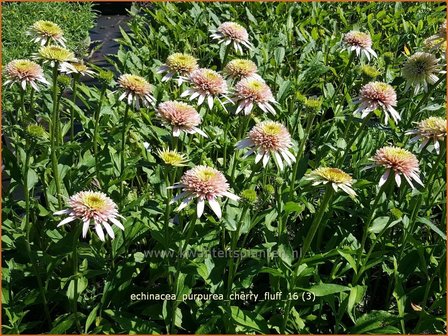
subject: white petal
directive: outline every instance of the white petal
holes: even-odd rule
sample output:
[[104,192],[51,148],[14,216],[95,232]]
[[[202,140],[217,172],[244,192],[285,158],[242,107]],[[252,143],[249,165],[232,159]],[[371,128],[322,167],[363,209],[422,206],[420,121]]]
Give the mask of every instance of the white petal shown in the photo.
[[75,217],[68,217],[66,218],[60,222],[57,226],[58,227],[62,226],[70,222],[71,222],[77,218]]
[[208,105],[210,110],[214,109],[213,108],[214,102],[214,97],[210,95],[209,95],[207,99],[208,101]]
[[381,187],[387,180],[390,174],[390,169],[387,169],[380,179],[379,186]]
[[208,200],[209,205],[212,210],[220,220],[220,217],[221,219],[222,215],[221,208],[219,204],[216,200],[217,199],[212,198]]
[[265,168],[270,158],[270,154],[269,152],[265,152],[265,154],[263,158],[263,165]]
[[109,236],[113,239],[115,238],[114,232],[112,228],[109,224],[110,223],[104,222],[102,224],[106,230]]
[[68,214],[72,211],[69,209],[63,209],[65,210],[61,210],[53,213],[53,215],[59,215]]
[[89,220],[85,220],[84,222],[83,220],[82,236],[84,239],[86,236],[90,225],[90,221]]
[[95,227],[96,232],[98,236],[101,241],[105,241],[105,238],[104,233],[100,224],[96,224]]
[[401,183],[401,179],[400,174],[396,173],[395,174],[395,180],[398,187],[400,187]]
[[241,198],[236,195],[232,193],[228,192],[223,192],[222,195],[227,197],[231,199],[232,200],[237,201]]
[[202,215],[204,211],[205,201],[203,199],[199,199],[197,203],[197,216],[199,219]]
[[124,226],[116,219],[112,217],[113,218],[109,218],[110,221],[116,226],[123,231],[125,230]]
[[276,151],[274,151],[273,154],[274,154],[274,158],[278,165],[280,170],[283,170],[284,166],[283,167],[282,157],[281,159],[280,154]]

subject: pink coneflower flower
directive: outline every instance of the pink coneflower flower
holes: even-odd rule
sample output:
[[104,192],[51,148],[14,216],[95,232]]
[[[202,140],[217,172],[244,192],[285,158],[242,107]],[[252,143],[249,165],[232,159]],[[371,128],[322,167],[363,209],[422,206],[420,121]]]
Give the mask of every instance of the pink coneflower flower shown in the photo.
[[262,110],[266,113],[269,112],[275,116],[276,112],[271,103],[277,103],[273,96],[270,88],[261,78],[257,77],[248,77],[250,78],[245,78],[238,82],[235,86],[235,96],[232,100],[239,105],[238,106],[235,113],[238,114],[243,110],[245,115],[249,115],[251,112],[254,105],[256,105]]
[[350,196],[355,197],[356,195],[355,191],[352,188],[353,180],[351,176],[343,171],[337,168],[321,167],[316,169],[309,173],[306,179],[313,181],[312,185],[315,186],[321,184],[326,184],[330,183],[335,192],[338,192],[338,188],[342,189],[345,192]]
[[409,57],[403,67],[402,72],[403,78],[407,80],[406,91],[410,86],[414,86],[414,94],[417,94],[423,86],[424,91],[427,91],[428,87],[428,84],[435,84],[439,78],[438,78],[436,74],[439,74],[441,69],[438,64],[438,59],[433,55],[429,53],[423,52],[418,52],[413,55]]
[[39,49],[38,53],[33,56],[37,59],[42,59],[44,63],[49,62],[53,68],[56,64],[63,65],[67,63],[71,63],[78,62],[78,60],[75,56],[73,52],[63,47],[58,46],[54,45],[47,45],[49,46],[44,46]]
[[52,41],[59,44],[64,47],[66,41],[63,35],[63,31],[56,23],[49,21],[39,20],[32,25],[28,34],[29,35],[33,36],[33,42],[38,43],[42,46],[47,44]]
[[444,141],[447,135],[447,123],[446,119],[439,117],[430,117],[417,123],[417,129],[406,132],[406,134],[411,135],[417,135],[411,139],[410,142],[415,142],[421,139],[423,140],[420,146],[420,150],[424,147],[431,141],[433,142],[433,146],[437,154],[441,153],[440,152],[440,146],[439,141]]
[[236,79],[240,79],[248,77],[250,77],[256,74],[257,70],[257,65],[253,62],[251,60],[241,59],[234,59],[227,64],[224,69],[224,73],[228,75],[231,78]]
[[376,109],[380,108],[383,110],[385,123],[387,124],[390,115],[396,123],[401,119],[400,115],[394,108],[397,104],[397,97],[395,91],[391,85],[381,82],[369,82],[361,88],[359,97],[353,102],[360,104],[354,114],[361,112],[363,118]]
[[40,65],[34,62],[28,60],[22,59],[17,59],[19,60],[14,60],[8,63],[5,69],[7,79],[3,84],[12,86],[15,83],[19,84],[23,90],[26,90],[26,85],[28,84],[37,91],[39,91],[39,88],[36,82],[40,82],[47,85],[50,85],[48,81],[45,79],[43,71]]
[[87,67],[81,60],[80,62],[68,63],[64,63],[60,65],[59,70],[61,73],[70,74],[78,74],[82,76],[86,76],[91,77],[94,75],[94,72]]
[[370,56],[377,57],[376,52],[372,48],[372,41],[370,35],[359,31],[351,31],[344,35],[343,42],[347,50],[351,51],[355,51],[358,57],[363,54],[366,56],[370,62]]
[[172,126],[173,130],[173,136],[178,137],[181,131],[191,134],[198,133],[206,138],[207,136],[205,133],[197,127],[201,122],[201,118],[199,114],[194,107],[182,102],[174,101],[168,101],[160,104],[157,109],[158,115],[166,124]]
[[208,105],[211,110],[214,104],[214,100],[216,97],[223,107],[224,108],[224,104],[219,97],[223,97],[231,102],[230,98],[226,96],[228,88],[226,82],[222,76],[215,71],[209,69],[201,68],[192,72],[188,78],[188,81],[192,84],[193,88],[188,89],[184,91],[181,95],[181,97],[185,97],[190,96],[190,100],[198,99],[198,105],[200,106],[207,98]]
[[372,159],[375,163],[367,168],[378,166],[382,166],[387,169],[380,179],[379,186],[382,186],[387,180],[391,172],[395,174],[394,178],[397,186],[401,186],[401,177],[402,175],[414,190],[414,185],[412,184],[412,180],[423,186],[423,184],[419,176],[419,163],[415,155],[405,149],[396,147],[387,146],[378,150]]
[[176,75],[178,76],[178,85],[182,84],[185,79],[185,77],[198,68],[197,59],[192,56],[188,54],[182,53],[175,53],[167,57],[165,64],[158,68],[157,73],[161,74],[166,72],[166,75],[162,78],[162,82],[169,80]]
[[118,82],[119,86],[123,91],[119,98],[120,102],[121,101],[127,98],[127,102],[129,105],[133,104],[133,100],[135,100],[136,108],[139,109],[140,107],[140,102],[145,106],[155,103],[155,99],[151,94],[151,85],[143,78],[139,76],[130,74],[124,74],[119,77]]
[[248,138],[240,141],[236,144],[236,149],[242,149],[247,147],[250,149],[243,155],[246,157],[256,152],[255,163],[258,163],[261,159],[265,168],[272,154],[279,169],[282,170],[284,166],[283,161],[284,159],[286,165],[292,165],[292,163],[296,161],[295,157],[289,150],[292,146],[291,136],[286,128],[281,124],[277,122],[268,120],[256,124],[248,134]]
[[102,192],[82,191],[70,197],[68,203],[70,208],[53,213],[56,215],[63,215],[65,214],[69,216],[60,222],[57,227],[59,227],[75,220],[78,219],[83,221],[82,236],[84,239],[91,224],[93,225],[98,236],[101,241],[105,241],[105,236],[103,230],[103,226],[110,238],[114,240],[115,234],[109,222],[113,224],[124,231],[124,226],[116,219],[119,217],[123,218],[118,212],[116,204]]
[[242,26],[234,22],[224,22],[215,30],[211,30],[211,38],[218,40],[218,43],[225,43],[228,47],[228,45],[233,44],[234,49],[242,54],[243,52],[242,45],[251,50],[252,45],[249,41],[249,37],[246,29]]
[[194,198],[198,198],[197,207],[197,216],[199,219],[202,215],[204,210],[205,202],[208,202],[208,204],[217,217],[221,219],[222,215],[221,208],[217,200],[217,198],[224,196],[238,202],[239,197],[229,192],[229,185],[226,179],[222,173],[215,169],[207,166],[199,165],[185,172],[181,179],[181,182],[174,185],[169,189],[181,188],[182,192],[173,199],[171,203],[182,200],[181,204],[178,208],[179,211],[186,207]]

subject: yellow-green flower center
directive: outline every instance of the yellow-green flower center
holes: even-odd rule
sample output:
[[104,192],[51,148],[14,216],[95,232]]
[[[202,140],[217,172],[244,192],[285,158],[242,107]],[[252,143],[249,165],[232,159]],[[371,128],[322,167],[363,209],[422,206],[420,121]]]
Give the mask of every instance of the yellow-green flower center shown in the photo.
[[274,123],[267,123],[266,125],[265,123],[262,127],[263,132],[267,135],[279,135],[282,131],[282,127],[280,124]]
[[186,161],[187,161],[184,155],[181,154],[175,151],[167,150],[160,150],[159,149],[158,154],[161,159],[165,164],[173,166],[183,166]]
[[216,176],[216,172],[210,169],[204,169],[199,171],[198,170],[197,177],[202,181],[208,181]]
[[329,181],[335,183],[350,183],[352,180],[351,176],[343,171],[337,168],[332,168],[327,167],[323,168],[318,168],[315,172],[316,174]]
[[70,51],[62,47],[56,46],[43,46],[39,51],[40,56],[45,59],[52,60],[60,62],[64,62],[71,61],[75,59],[74,54]]
[[89,195],[86,195],[83,200],[83,203],[88,207],[95,210],[99,210],[105,207],[106,203],[105,199],[97,195],[93,194]]
[[62,35],[63,32],[61,28],[56,24],[50,21],[47,21],[41,20],[39,21],[38,21],[33,24],[33,28],[37,31],[43,34],[51,36]]
[[409,159],[414,157],[414,155],[408,151],[402,148],[394,147],[388,147],[386,151],[387,156],[396,158],[402,160],[404,160]]

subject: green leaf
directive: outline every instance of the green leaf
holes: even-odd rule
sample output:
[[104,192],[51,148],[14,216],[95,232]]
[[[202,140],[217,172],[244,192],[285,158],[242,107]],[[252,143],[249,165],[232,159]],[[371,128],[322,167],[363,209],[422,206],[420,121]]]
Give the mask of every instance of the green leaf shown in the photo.
[[90,327],[95,320],[97,316],[97,312],[99,307],[99,305],[96,305],[94,309],[90,312],[87,318],[85,326],[85,333],[88,333],[88,331]]
[[251,331],[254,331],[262,333],[269,333],[269,329],[265,320],[259,315],[252,312],[244,311],[238,307],[232,305],[231,310],[231,314],[232,318],[236,323],[246,327]]
[[298,214],[302,212],[305,208],[306,207],[302,204],[291,201],[290,201],[286,203],[284,207],[284,211],[287,213],[294,212]]
[[442,231],[434,224],[428,219],[427,218],[419,217],[418,216],[417,221],[426,225],[434,232],[440,236],[444,240],[446,240],[446,234]]
[[30,169],[28,169],[27,176],[27,184],[28,190],[30,190],[35,186],[39,179],[37,174],[36,174],[34,170]]
[[382,216],[375,219],[372,224],[369,228],[369,232],[375,233],[379,233],[380,232],[385,228],[388,223],[390,219],[388,216]]
[[312,293],[317,297],[320,297],[334,294],[346,291],[349,291],[350,289],[349,287],[335,284],[326,284],[322,283],[317,285],[316,285],[307,290]]

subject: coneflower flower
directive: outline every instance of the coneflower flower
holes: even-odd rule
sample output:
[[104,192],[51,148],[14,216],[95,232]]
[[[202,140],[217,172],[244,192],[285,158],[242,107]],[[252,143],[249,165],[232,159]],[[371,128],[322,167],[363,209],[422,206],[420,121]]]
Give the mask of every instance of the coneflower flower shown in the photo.
[[343,42],[346,49],[350,51],[355,51],[358,57],[363,54],[364,54],[370,62],[370,56],[377,57],[376,52],[372,48],[372,41],[370,35],[359,31],[351,31],[344,35]]
[[442,43],[446,42],[446,21],[444,21],[440,26],[437,34],[432,36],[427,39],[428,41],[432,41],[438,43]]
[[224,73],[228,75],[231,78],[236,79],[240,79],[252,76],[256,74],[257,70],[257,65],[253,61],[244,59],[234,59],[227,64],[224,69]]
[[188,161],[185,155],[178,152],[174,150],[165,149],[161,150],[159,149],[158,148],[157,153],[159,157],[166,165],[171,166],[177,167],[184,166]]
[[447,135],[447,123],[446,119],[439,117],[430,117],[417,123],[417,129],[406,132],[406,134],[411,135],[417,135],[411,139],[410,142],[415,142],[421,139],[423,140],[420,146],[420,150],[427,145],[431,141],[433,142],[433,146],[437,154],[441,153],[440,152],[440,146],[439,141],[444,141]]
[[277,103],[273,96],[270,88],[261,78],[257,77],[249,77],[241,80],[235,86],[235,96],[232,100],[239,105],[238,106],[235,113],[238,114],[243,111],[245,115],[249,115],[251,112],[254,105],[256,105],[262,110],[266,113],[269,112],[275,116],[276,112],[271,103],[275,104]]
[[210,109],[212,109],[214,104],[214,100],[216,97],[223,107],[224,108],[224,104],[219,97],[223,97],[231,102],[230,98],[226,96],[228,88],[226,82],[222,76],[215,71],[209,69],[201,68],[194,71],[189,75],[188,80],[192,85],[193,87],[184,91],[181,95],[181,97],[185,97],[189,96],[191,100],[198,99],[198,105],[200,106],[207,98],[207,102]]
[[162,82],[167,81],[176,75],[179,76],[177,80],[179,85],[185,81],[185,78],[195,70],[198,69],[197,59],[192,56],[188,54],[182,53],[175,53],[167,57],[165,64],[158,68],[157,73],[161,74],[166,72],[166,75],[162,78]]
[[64,47],[66,41],[63,35],[63,30],[55,23],[50,21],[40,20],[34,23],[31,27],[28,33],[29,35],[33,36],[33,42],[38,43],[42,46],[46,45],[50,42],[54,42],[59,44]]
[[181,188],[182,192],[172,199],[171,203],[181,200],[183,201],[178,208],[179,211],[186,207],[193,199],[197,198],[197,216],[199,219],[202,215],[204,210],[205,202],[209,202],[207,203],[218,218],[222,217],[221,207],[217,200],[217,198],[225,196],[235,201],[239,201],[239,197],[229,192],[229,185],[224,175],[216,169],[206,166],[200,165],[186,171],[182,177],[180,182],[169,188],[172,189]]
[[376,109],[380,108],[383,110],[385,123],[387,124],[390,115],[396,123],[401,119],[400,115],[394,108],[397,104],[397,97],[395,91],[391,85],[381,82],[370,82],[363,86],[360,91],[359,97],[353,102],[360,104],[354,114],[361,112],[363,118]]
[[118,99],[121,101],[127,99],[128,105],[132,105],[134,99],[137,110],[139,109],[141,104],[145,106],[155,103],[155,99],[151,94],[151,85],[143,78],[139,76],[130,74],[124,74],[119,77],[118,82],[120,88],[123,92]]
[[286,128],[281,124],[277,122],[268,120],[256,124],[248,134],[248,138],[240,141],[236,144],[236,149],[243,149],[247,147],[250,149],[243,155],[246,157],[256,152],[255,163],[258,163],[261,159],[265,168],[271,156],[273,156],[276,163],[280,170],[283,170],[284,165],[283,162],[284,160],[286,165],[292,165],[292,163],[296,161],[295,157],[289,150],[292,146],[291,136]]
[[40,48],[38,52],[34,57],[38,59],[42,59],[44,63],[49,62],[54,67],[56,63],[60,65],[70,66],[65,63],[79,62],[75,57],[74,53],[67,49],[66,48],[54,45],[50,45],[48,46],[44,46]]
[[353,180],[351,176],[343,171],[337,168],[321,167],[316,169],[309,173],[306,179],[313,181],[312,185],[315,186],[321,184],[326,184],[330,183],[333,189],[338,193],[338,188],[342,189],[345,192],[350,196],[355,197],[356,195],[355,191],[352,188]]
[[418,93],[422,86],[426,92],[428,88],[428,84],[433,84],[437,82],[438,78],[436,74],[439,74],[440,70],[438,63],[438,59],[433,55],[429,53],[423,52],[418,52],[408,58],[402,69],[402,76],[407,80],[406,91],[410,86],[414,86],[414,94]]
[[215,30],[211,30],[212,33],[210,37],[213,39],[217,39],[219,43],[225,43],[228,47],[228,45],[233,44],[234,49],[242,54],[243,53],[242,46],[244,46],[249,49],[251,49],[252,45],[249,41],[249,37],[246,29],[242,26],[234,22],[224,22]]
[[182,102],[174,101],[168,101],[160,104],[157,109],[158,115],[166,124],[172,126],[173,130],[173,136],[178,137],[182,131],[191,134],[198,133],[206,138],[207,136],[205,133],[197,127],[201,122],[201,118],[199,114],[194,107]]
[[17,59],[19,60],[14,60],[8,63],[5,69],[7,79],[3,84],[12,86],[15,83],[19,84],[23,90],[26,90],[26,85],[28,84],[37,91],[39,91],[39,88],[36,82],[40,82],[49,86],[49,82],[45,79],[43,71],[40,65],[36,63],[29,60],[21,59]]
[[83,222],[82,237],[85,238],[90,225],[93,225],[98,236],[101,241],[105,241],[104,228],[109,236],[114,240],[115,234],[109,222],[113,224],[124,231],[124,226],[117,220],[117,216],[123,218],[118,212],[116,204],[102,192],[82,191],[70,197],[68,202],[69,208],[54,213],[54,215],[68,215],[68,217],[61,221],[58,225],[59,227],[75,220],[80,220]]
[[82,76],[87,76],[92,77],[95,73],[87,67],[83,62],[75,62],[73,63],[65,63],[60,65],[59,70],[61,72],[67,74],[78,74]]
[[387,180],[391,172],[395,174],[394,178],[397,186],[401,186],[401,177],[402,175],[414,190],[414,185],[412,184],[412,180],[423,186],[423,184],[419,176],[419,163],[415,155],[405,149],[397,147],[387,146],[378,150],[372,159],[375,163],[367,168],[378,166],[382,166],[387,169],[380,179],[379,186],[382,186]]

